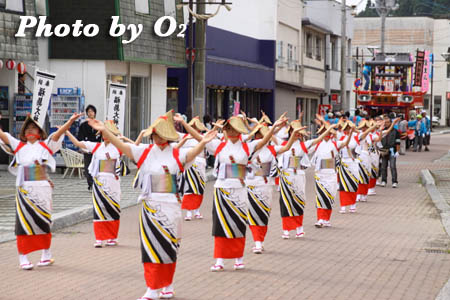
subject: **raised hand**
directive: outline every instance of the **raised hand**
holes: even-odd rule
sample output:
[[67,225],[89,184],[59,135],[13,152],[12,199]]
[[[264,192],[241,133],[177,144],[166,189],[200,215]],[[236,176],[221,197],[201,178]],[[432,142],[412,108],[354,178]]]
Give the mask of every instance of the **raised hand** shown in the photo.
[[173,118],[175,122],[183,122],[184,120],[182,116],[178,113],[174,115]]
[[209,142],[216,137],[216,136],[218,132],[216,130],[212,130],[210,131],[203,136],[202,142],[208,143]]
[[104,123],[98,120],[93,119],[89,119],[88,122],[89,125],[94,129],[102,132],[103,131],[105,130]]
[[246,113],[242,110],[240,110],[241,115],[244,117],[245,120],[247,118]]
[[84,113],[74,113],[70,118],[69,120],[72,122],[73,122],[79,118],[80,117],[84,115]]

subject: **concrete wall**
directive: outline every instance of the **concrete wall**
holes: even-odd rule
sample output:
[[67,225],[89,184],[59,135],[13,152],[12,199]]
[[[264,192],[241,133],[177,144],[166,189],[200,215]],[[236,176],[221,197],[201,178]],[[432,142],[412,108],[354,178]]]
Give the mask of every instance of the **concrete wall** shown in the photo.
[[[334,35],[341,36],[341,17],[342,13],[341,8],[341,3],[336,1],[324,0],[316,0],[314,1],[307,1],[307,5],[305,5],[304,12],[304,16],[321,23],[326,25],[331,30]],[[354,23],[354,18],[351,14],[351,10],[348,6],[346,12],[347,21],[346,26],[347,38],[353,39]]]
[[158,117],[162,115],[166,112],[167,92],[167,70],[166,66],[156,65],[152,65],[151,68],[150,94],[151,103],[150,115],[151,113],[151,123],[155,121]]

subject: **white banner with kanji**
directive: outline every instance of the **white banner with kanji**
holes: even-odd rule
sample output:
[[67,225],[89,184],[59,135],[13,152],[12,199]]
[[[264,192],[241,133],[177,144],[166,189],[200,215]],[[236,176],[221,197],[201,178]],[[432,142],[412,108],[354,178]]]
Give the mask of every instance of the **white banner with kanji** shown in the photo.
[[107,116],[107,120],[113,120],[120,132],[122,133],[124,132],[125,110],[126,93],[127,85],[109,82],[109,92],[108,103]]
[[53,84],[56,76],[57,75],[37,70],[36,68],[34,80],[34,85],[32,106],[32,110],[31,117],[40,124],[41,127],[44,127],[45,120],[53,87]]

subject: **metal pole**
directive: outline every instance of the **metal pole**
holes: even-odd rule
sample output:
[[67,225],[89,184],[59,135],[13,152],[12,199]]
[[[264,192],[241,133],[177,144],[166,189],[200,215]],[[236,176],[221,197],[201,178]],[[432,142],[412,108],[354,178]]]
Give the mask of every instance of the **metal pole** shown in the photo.
[[[206,64],[206,28],[207,20],[198,19],[196,20],[195,33],[196,31],[195,37],[196,55],[194,73],[194,95],[193,116],[198,116],[202,117],[204,114],[204,110],[206,90],[205,74]],[[205,14],[206,10],[205,2],[201,2],[196,4],[197,14]]]
[[[193,21],[193,17],[191,13],[189,13],[189,36],[187,53],[188,57],[188,99],[186,114],[189,121],[192,117],[193,107],[193,70],[192,51],[194,47],[194,36]],[[189,7],[192,11],[193,9],[193,0],[189,0]]]
[[433,101],[434,103],[433,95],[434,77],[434,54],[432,54],[431,65],[431,89],[430,94],[431,92],[430,111],[430,130],[433,131],[433,121],[432,123],[433,117]]
[[381,15],[381,53],[384,54],[385,52],[385,29],[386,15],[387,14],[383,13]]
[[[359,78],[359,60],[358,62],[359,56],[359,47],[357,47],[356,50],[356,65],[355,80]],[[355,93],[355,109],[357,105],[357,93]],[[360,80],[362,85],[362,78]]]
[[341,7],[342,7],[341,26],[341,89],[340,93],[341,99],[341,105],[347,104],[346,103],[346,49],[346,41],[347,43],[346,34],[346,0],[342,0]]

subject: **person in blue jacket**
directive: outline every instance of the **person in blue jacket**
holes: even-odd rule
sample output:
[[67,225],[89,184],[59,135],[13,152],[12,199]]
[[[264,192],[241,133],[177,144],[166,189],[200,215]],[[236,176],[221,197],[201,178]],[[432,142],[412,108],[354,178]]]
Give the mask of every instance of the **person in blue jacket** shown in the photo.
[[429,151],[429,150],[428,146],[430,145],[431,127],[431,122],[425,111],[422,111],[422,115],[423,117],[422,119],[425,124],[426,130],[426,132],[425,137],[423,141],[423,145],[425,146],[425,151]]
[[427,132],[426,125],[424,121],[423,123],[422,116],[421,114],[417,115],[416,120],[409,121],[408,123],[408,127],[411,127],[415,129],[415,135],[414,148],[413,152],[421,152],[422,148],[423,140],[424,139]]

